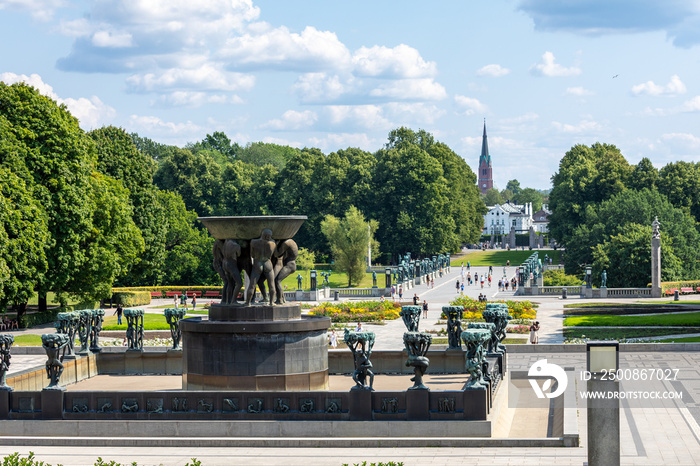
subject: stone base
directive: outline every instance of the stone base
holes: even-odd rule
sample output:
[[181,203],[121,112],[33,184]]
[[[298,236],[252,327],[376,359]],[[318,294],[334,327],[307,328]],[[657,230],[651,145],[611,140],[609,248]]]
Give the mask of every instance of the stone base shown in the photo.
[[283,318],[301,310],[298,305],[283,306],[256,306],[242,307],[232,312],[231,317],[246,315],[258,317],[255,313],[283,315],[280,320],[229,321],[203,321],[200,317],[181,320],[183,343],[183,390],[260,390],[279,391],[302,390],[328,390],[328,349],[327,330],[330,326],[330,318],[307,316],[293,320]]
[[243,321],[252,322],[300,319],[301,315],[301,309],[299,305],[293,304],[288,304],[271,306],[266,304],[252,305],[248,306],[242,305],[216,304],[211,305],[209,312],[209,319],[213,321],[221,321],[234,322]]

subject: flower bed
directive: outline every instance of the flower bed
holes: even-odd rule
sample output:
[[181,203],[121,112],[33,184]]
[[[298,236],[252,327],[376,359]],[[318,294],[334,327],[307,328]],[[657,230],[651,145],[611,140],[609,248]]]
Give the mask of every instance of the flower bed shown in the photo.
[[[487,303],[481,302],[465,296],[461,296],[450,302],[451,306],[464,306],[463,320],[468,321],[483,321],[483,313]],[[507,304],[511,317],[515,320],[522,322],[528,320],[534,320],[536,317],[536,305],[528,301],[509,301],[496,300],[489,303],[503,303]],[[445,319],[448,317],[443,313],[440,319]]]
[[332,322],[336,323],[361,322],[381,322],[385,320],[393,320],[399,318],[399,313],[401,308],[398,304],[388,301],[359,301],[355,302],[337,303],[325,302],[311,309],[308,315],[330,317]]

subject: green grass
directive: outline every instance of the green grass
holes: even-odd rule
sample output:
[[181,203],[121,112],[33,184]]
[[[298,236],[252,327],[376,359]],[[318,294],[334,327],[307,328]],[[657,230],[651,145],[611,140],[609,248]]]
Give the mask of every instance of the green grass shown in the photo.
[[[168,325],[164,316],[159,314],[144,314],[144,330],[169,330],[170,326]],[[122,317],[122,325],[117,325],[117,316],[109,316],[104,318],[103,330],[122,330],[126,331],[127,327],[127,322],[125,317]]]
[[663,304],[684,305],[700,305],[700,301],[677,301],[671,300],[669,301],[640,301],[640,303],[653,304]]
[[573,316],[564,318],[564,327],[585,326],[597,327],[602,326],[634,326],[638,327],[651,326],[700,326],[700,312],[692,312],[692,313],[657,315],[627,316],[603,315]]
[[655,341],[662,342],[685,343],[693,343],[700,342],[700,337],[686,337],[682,338],[662,339]]
[[510,267],[518,266],[530,257],[533,253],[537,252],[540,259],[544,260],[545,255],[553,259],[553,264],[557,264],[560,262],[561,250],[541,250],[537,251],[531,250],[513,250],[509,251],[497,250],[488,250],[484,251],[476,251],[452,260],[451,267],[460,267],[463,261],[466,268],[467,261],[473,266],[496,266],[501,267],[505,266],[507,261],[510,260]]
[[[13,346],[42,346],[41,335],[29,334],[22,335],[14,335],[14,342]],[[48,329],[46,333],[49,333]]]
[[627,328],[623,329],[613,328],[601,328],[591,329],[593,328],[582,329],[571,327],[563,330],[564,339],[585,338],[595,340],[618,339],[629,339],[633,338],[662,336],[672,334],[700,333],[700,329],[696,328],[677,328],[673,329],[639,328]]

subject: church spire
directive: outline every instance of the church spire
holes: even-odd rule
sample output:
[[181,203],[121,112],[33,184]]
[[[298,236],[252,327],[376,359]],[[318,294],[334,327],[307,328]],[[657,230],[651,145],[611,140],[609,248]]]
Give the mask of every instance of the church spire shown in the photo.
[[490,157],[488,149],[488,145],[486,127],[485,120],[484,118],[483,134],[482,141],[481,158],[484,158],[490,166]]
[[482,147],[481,154],[479,158],[478,183],[479,188],[482,194],[484,194],[493,187],[492,168],[490,155],[488,150],[488,146],[486,129],[485,118],[484,121]]

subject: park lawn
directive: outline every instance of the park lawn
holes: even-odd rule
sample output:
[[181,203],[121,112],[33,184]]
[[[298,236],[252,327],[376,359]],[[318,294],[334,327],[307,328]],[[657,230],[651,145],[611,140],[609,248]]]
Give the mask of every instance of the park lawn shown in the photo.
[[700,312],[693,312],[691,313],[657,315],[630,315],[628,316],[604,315],[572,316],[564,318],[564,327],[587,326],[593,327],[622,326],[632,326],[636,327],[655,326],[696,326],[700,327]]
[[13,346],[42,346],[41,335],[31,334],[25,334],[23,335],[14,335],[14,341]]
[[497,266],[501,267],[505,266],[508,260],[510,260],[510,266],[518,266],[526,260],[534,253],[538,253],[538,257],[544,261],[545,254],[552,259],[554,264],[559,264],[561,255],[561,250],[541,250],[537,251],[529,250],[488,250],[484,251],[478,251],[472,252],[464,256],[451,260],[451,267],[461,267],[463,262],[466,267],[467,261],[473,266]]
[[662,342],[683,343],[693,343],[700,342],[700,337],[695,336],[697,337],[685,337],[681,338],[663,339],[657,340],[655,341]]
[[[169,330],[170,328],[164,316],[160,314],[150,314],[148,313],[144,315],[144,330]],[[125,317],[122,317],[122,325],[117,325],[117,316],[109,316],[104,318],[103,329],[111,331],[116,330],[122,330],[126,331],[127,327],[127,321]]]
[[565,339],[575,339],[584,338],[592,340],[623,339],[629,339],[633,338],[662,336],[672,334],[700,333],[700,329],[696,328],[683,328],[665,329],[636,327],[628,328],[590,328],[582,329],[574,327],[563,328],[563,335]]

